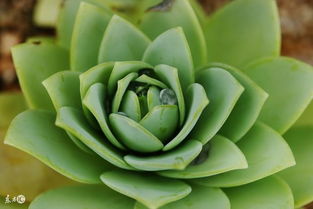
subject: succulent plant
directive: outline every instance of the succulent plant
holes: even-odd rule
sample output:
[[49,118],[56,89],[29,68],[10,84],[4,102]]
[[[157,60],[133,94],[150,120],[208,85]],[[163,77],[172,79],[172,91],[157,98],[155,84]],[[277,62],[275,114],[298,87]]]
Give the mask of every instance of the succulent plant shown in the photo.
[[313,199],[312,165],[309,160],[312,156],[313,144],[312,140],[313,130],[311,119],[300,119],[297,126],[292,127],[313,98],[313,70],[311,66],[296,60],[280,56],[280,34],[278,13],[275,0],[235,0],[209,17],[205,16],[195,2],[184,0],[148,0],[144,1],[128,0],[111,1],[95,0],[68,0],[63,3],[57,27],[57,40],[34,39],[13,48],[12,53],[22,90],[31,110],[21,113],[12,121],[4,142],[29,153],[60,173],[83,184],[49,191],[35,199],[30,206],[31,209],[53,208],[168,209],[291,209],[302,206]]

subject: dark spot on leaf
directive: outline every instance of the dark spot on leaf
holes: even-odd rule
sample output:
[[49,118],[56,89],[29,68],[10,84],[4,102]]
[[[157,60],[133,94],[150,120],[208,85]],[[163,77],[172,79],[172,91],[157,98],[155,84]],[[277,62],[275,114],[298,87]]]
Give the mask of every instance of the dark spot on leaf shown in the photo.
[[41,41],[33,41],[32,44],[36,45],[40,45],[41,43]]
[[209,156],[209,153],[210,147],[208,143],[207,145],[205,145],[200,153],[197,157],[197,158],[193,160],[190,164],[190,166],[194,166],[199,165],[203,163],[207,160]]
[[147,9],[146,12],[158,12],[169,11],[172,7],[174,3],[175,0],[163,0],[162,2],[158,4]]

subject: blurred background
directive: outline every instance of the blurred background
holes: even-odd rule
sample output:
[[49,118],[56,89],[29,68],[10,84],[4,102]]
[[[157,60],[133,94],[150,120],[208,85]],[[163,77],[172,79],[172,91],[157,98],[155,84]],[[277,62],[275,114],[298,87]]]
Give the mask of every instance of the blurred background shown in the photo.
[[[0,198],[0,208],[7,209],[4,203],[4,198],[8,195],[12,196],[22,194],[26,196],[26,200],[30,201],[39,193],[51,188],[66,184],[74,184],[71,181],[59,175],[32,157],[13,148],[7,146],[2,143],[4,133],[10,120],[19,112],[26,108],[25,104],[21,95],[10,53],[10,48],[15,45],[24,41],[31,36],[55,36],[54,26],[56,22],[59,6],[63,0],[0,0],[0,116],[0,195],[3,200]],[[282,33],[282,54],[288,56],[294,57],[310,64],[313,64],[313,0],[277,0],[280,14]],[[201,4],[206,12],[210,14],[231,0],[198,0]],[[27,208],[27,204],[17,208]],[[306,208],[313,209],[313,204]]]

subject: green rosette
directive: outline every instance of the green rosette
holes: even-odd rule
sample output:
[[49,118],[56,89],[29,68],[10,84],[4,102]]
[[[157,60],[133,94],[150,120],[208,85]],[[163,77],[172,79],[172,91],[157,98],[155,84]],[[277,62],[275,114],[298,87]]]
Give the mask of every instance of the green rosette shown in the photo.
[[[22,89],[30,109],[17,116],[10,125],[5,142],[32,155],[65,176],[80,183],[91,184],[60,188],[43,193],[30,204],[30,209],[104,208],[113,209],[231,209],[293,209],[301,206],[313,200],[313,191],[295,182],[305,179],[312,183],[312,177],[302,170],[307,163],[310,149],[298,149],[310,145],[309,138],[313,129],[295,131],[291,128],[308,106],[313,96],[313,70],[311,66],[296,60],[280,56],[280,31],[275,0],[235,0],[209,17],[204,16],[196,3],[185,0],[144,1],[128,0],[68,0],[63,3],[58,25],[58,38],[54,41],[36,40],[16,46],[12,49],[13,57]],[[299,134],[299,142],[291,140]],[[289,168],[298,163],[299,167]]]

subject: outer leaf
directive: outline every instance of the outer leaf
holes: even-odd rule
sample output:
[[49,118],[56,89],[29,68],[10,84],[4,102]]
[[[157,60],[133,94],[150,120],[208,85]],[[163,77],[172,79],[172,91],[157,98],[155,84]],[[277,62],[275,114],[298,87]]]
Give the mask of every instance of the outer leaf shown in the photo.
[[286,183],[280,179],[272,177],[268,177],[259,181],[242,186],[224,190],[230,200],[232,209],[265,209],[292,209],[294,208],[292,192]]
[[235,144],[226,138],[216,135],[209,144],[205,145],[199,157],[200,164],[196,161],[183,170],[179,171],[174,171],[174,170],[158,172],[159,175],[171,178],[189,179],[205,177],[211,176],[226,172],[232,170],[247,168],[248,167],[247,162],[244,155]]
[[143,61],[144,61],[154,66],[161,64],[165,64],[177,68],[180,81],[182,88],[185,89],[191,84],[194,83],[194,79],[193,64],[191,55],[187,40],[181,27],[177,27],[179,28],[174,28],[167,31],[158,36],[148,47],[144,54]]
[[196,0],[189,0],[190,4],[192,7],[195,13],[196,14],[200,24],[202,27],[203,28],[207,18],[207,14],[200,2],[199,2]]
[[[205,38],[202,29],[198,20],[188,0],[167,0],[169,1],[164,1],[163,5],[161,5],[148,9],[141,20],[140,27],[151,39],[154,39],[163,32],[169,29],[180,26],[185,33],[192,53],[194,62],[196,67],[206,64],[206,60],[207,52],[205,47]],[[172,50],[176,48],[173,46]]]
[[271,175],[284,169],[295,165],[294,158],[290,149],[288,145],[282,137],[277,133],[273,130],[267,126],[263,124],[257,123],[237,144],[244,154],[248,162],[249,167],[247,169],[239,170],[232,171],[214,176],[206,178],[198,179],[193,180],[202,185],[217,187],[229,187],[243,185]]
[[83,143],[76,137],[70,133],[68,132],[66,132],[69,137],[73,142],[75,144],[82,150],[88,153],[88,154],[95,155],[97,154],[95,153],[87,146]]
[[143,33],[139,30],[133,25],[122,18],[116,15],[114,15],[111,20],[104,34],[101,44],[98,57],[98,63],[101,63],[109,61],[126,61],[141,60],[143,54],[150,42],[149,38]]
[[[191,194],[184,198],[175,202],[166,205],[160,208],[161,209],[229,209],[231,208],[230,203],[226,195],[220,189],[216,188],[212,188],[195,185],[192,185],[192,190]],[[134,209],[146,209],[146,207],[137,202]]]
[[[73,183],[71,180],[57,173],[30,155],[13,147],[4,144],[3,142],[8,126],[14,117],[26,109],[27,109],[24,98],[21,92],[8,91],[10,92],[0,94],[0,171],[0,209],[16,209],[18,208],[23,209],[28,207],[28,203],[21,204],[15,203],[5,204],[5,198],[9,193],[11,201],[14,196],[22,194],[26,197],[27,202],[32,200],[36,196],[44,190],[57,186],[66,184]],[[24,173],[21,175],[21,170]]]
[[125,196],[121,195],[106,187],[102,185],[78,185],[72,186],[64,187],[48,191],[42,194],[35,199],[30,205],[29,209],[56,209],[54,208],[63,209],[100,209],[98,208],[107,209],[132,209],[133,201]]
[[286,169],[278,174],[288,183],[292,190],[294,195],[296,207],[301,207],[313,201],[313,190],[312,192],[313,184],[313,175],[312,177],[313,167],[312,163],[313,155],[312,151],[313,147],[313,126],[307,126],[305,127],[299,127],[291,129],[284,135],[292,150],[295,156],[296,162],[296,166]]
[[146,206],[151,209],[156,209],[168,203],[176,201],[183,198],[188,195],[191,191],[191,187],[183,182],[177,180],[173,180],[151,175],[146,175],[138,173],[133,173],[122,171],[112,171],[110,172],[106,172],[101,175],[101,179],[106,185],[115,190],[127,196],[131,197],[135,199]]
[[36,26],[43,27],[55,27],[56,25],[57,18],[60,8],[60,4],[63,2],[60,0],[39,0],[34,8],[33,21]]
[[46,91],[40,83],[51,75],[57,72],[69,69],[68,59],[68,55],[67,51],[53,44],[37,42],[34,43],[27,43],[23,44],[13,47],[12,52],[13,59],[15,64],[20,84],[26,100],[30,108],[34,108],[47,109],[52,110],[53,108],[51,101]]
[[196,125],[191,134],[191,138],[198,140],[205,144],[217,133],[224,123],[230,114],[243,91],[244,90],[240,83],[229,73],[221,68],[210,68],[200,71],[197,75],[197,82],[201,84],[204,88],[208,98],[210,102],[209,106],[205,109]]
[[229,64],[238,67],[242,67],[252,61],[263,57],[274,56],[278,56],[280,53],[280,27],[278,14],[275,1],[271,0],[237,0],[230,3],[213,15],[205,26],[205,34],[207,42],[208,54],[208,58],[209,62],[219,62]]
[[[3,143],[5,132],[7,130],[0,129],[0,170],[1,168],[0,177],[0,208],[3,209],[2,204],[7,205],[15,205],[14,203],[8,204],[4,204],[5,200],[1,198],[3,198],[10,194],[10,200],[15,196],[22,194],[26,197],[26,201],[28,202],[35,198],[39,193],[42,193],[42,191],[62,185],[75,183],[68,178],[56,172],[29,154],[15,148],[16,147],[9,146]],[[26,206],[26,203],[22,204]]]
[[84,183],[99,183],[99,176],[101,172],[105,170],[109,166],[106,162],[83,152],[75,146],[63,131],[55,126],[54,123],[55,116],[48,111],[30,110],[19,114],[12,122],[5,139],[5,143],[18,148],[34,156],[52,168],[71,179]]
[[83,2],[80,6],[77,14],[73,31],[71,42],[71,70],[83,72],[96,65],[98,62],[97,58],[100,46],[101,41],[105,30],[111,18],[111,13],[97,6]]
[[166,152],[159,155],[147,157],[145,155],[144,157],[131,155],[126,155],[124,158],[127,163],[132,166],[140,170],[151,171],[167,170],[172,169],[177,169],[181,170],[185,168],[189,163],[197,157],[200,152],[202,148],[202,144],[200,142],[193,140],[189,140],[183,145],[170,152]]
[[256,121],[268,96],[266,92],[254,83],[250,78],[240,71],[230,66],[225,65],[216,63],[217,64],[211,64],[210,67],[218,67],[226,70],[236,78],[245,89],[228,118],[223,126],[220,131],[221,134],[236,142],[244,136],[253,125]]
[[187,91],[186,97],[188,102],[187,104],[188,106],[188,115],[186,119],[185,123],[181,129],[175,137],[168,143],[164,146],[163,151],[167,151],[172,149],[177,146],[184,140],[185,140],[188,134],[189,134],[196,124],[200,116],[209,103],[209,101],[206,95],[206,93],[204,89],[200,84],[196,83],[195,83],[191,85],[190,85]]
[[43,84],[47,91],[56,110],[57,110],[63,106],[69,106],[81,109],[81,102],[79,88],[79,73],[70,71],[62,71],[51,76],[43,82]]
[[58,43],[63,47],[67,49],[69,49],[70,48],[73,30],[74,25],[77,13],[78,10],[81,2],[86,2],[94,4],[99,6],[103,8],[106,8],[106,2],[102,0],[66,0],[60,5],[61,7],[60,13],[58,18],[57,27]]
[[313,68],[307,64],[288,58],[281,57],[279,58],[270,58],[264,59],[248,66],[245,71],[248,75],[270,95],[261,112],[260,119],[267,124],[272,127],[280,133],[283,133],[289,129],[292,125],[300,116],[312,99],[313,97]]
[[112,113],[109,117],[110,123],[113,131],[119,139],[121,141],[129,148],[135,151],[142,152],[155,152],[160,150],[164,147],[163,146],[162,142],[155,136],[150,132],[138,123],[129,118],[128,117],[117,114]]
[[121,152],[104,140],[104,137],[94,130],[90,126],[86,120],[82,112],[74,108],[68,107],[63,107],[59,109],[56,121],[56,125],[62,128],[79,139],[92,150],[104,159],[114,165],[121,168],[128,169],[133,169],[125,163]]

